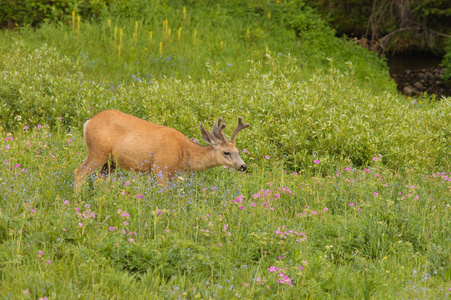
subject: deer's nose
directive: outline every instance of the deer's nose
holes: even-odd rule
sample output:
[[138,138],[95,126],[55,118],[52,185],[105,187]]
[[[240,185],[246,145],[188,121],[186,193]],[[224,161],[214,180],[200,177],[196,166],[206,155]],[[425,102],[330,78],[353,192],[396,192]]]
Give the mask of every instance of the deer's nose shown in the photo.
[[246,164],[242,164],[240,170],[240,171],[245,172],[247,168]]

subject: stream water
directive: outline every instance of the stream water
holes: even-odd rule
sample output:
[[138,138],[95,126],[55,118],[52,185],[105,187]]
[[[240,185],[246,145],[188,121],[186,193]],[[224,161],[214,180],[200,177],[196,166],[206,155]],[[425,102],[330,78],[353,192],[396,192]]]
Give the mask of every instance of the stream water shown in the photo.
[[442,59],[441,57],[433,56],[409,55],[397,55],[399,56],[389,57],[387,62],[390,70],[390,74],[396,82],[398,86],[398,90],[406,95],[413,96],[426,92],[429,94],[436,94],[438,97],[443,96],[451,96],[451,81],[446,82],[442,80],[444,69],[440,66]]

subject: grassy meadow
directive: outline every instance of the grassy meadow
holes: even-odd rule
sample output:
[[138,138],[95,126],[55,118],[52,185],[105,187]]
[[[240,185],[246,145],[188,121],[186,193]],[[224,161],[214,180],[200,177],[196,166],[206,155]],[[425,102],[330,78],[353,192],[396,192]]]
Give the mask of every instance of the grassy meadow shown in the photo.
[[[71,13],[55,12],[54,18],[37,27],[0,32],[0,295],[6,299],[297,299],[301,298],[372,299],[449,299],[451,295],[451,154],[450,99],[426,95],[413,99],[398,95],[383,60],[351,42],[337,38],[313,11],[299,2],[250,1],[245,7],[233,1],[211,6],[154,3],[148,7],[118,1],[131,7],[111,7],[89,21]],[[114,108],[153,122],[176,128],[197,143],[202,144],[199,121],[209,130],[220,115],[229,126],[224,130],[229,136],[239,115],[252,125],[237,136],[237,145],[248,168],[246,175],[219,167],[196,174],[183,174],[166,189],[158,188],[152,177],[119,169],[109,179],[97,181],[94,174],[80,193],[75,195],[73,173],[87,155],[82,133],[83,123],[98,111]]]

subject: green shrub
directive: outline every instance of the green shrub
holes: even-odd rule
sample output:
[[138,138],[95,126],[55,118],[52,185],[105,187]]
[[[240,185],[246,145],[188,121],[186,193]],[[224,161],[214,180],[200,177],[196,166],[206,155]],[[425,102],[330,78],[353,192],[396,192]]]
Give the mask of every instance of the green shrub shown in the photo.
[[[289,167],[295,170],[312,170],[314,159],[320,159],[322,172],[337,168],[340,164],[367,165],[375,154],[382,154],[387,167],[396,169],[403,168],[413,168],[424,171],[449,165],[450,156],[448,152],[450,132],[446,119],[450,110],[448,98],[431,107],[416,102],[410,103],[389,92],[376,96],[369,90],[358,87],[355,81],[353,64],[349,62],[348,71],[344,73],[334,68],[325,71],[317,70],[311,79],[305,78],[294,59],[292,63],[286,63],[268,51],[265,62],[252,63],[252,68],[245,78],[231,80],[215,74],[215,79],[198,81],[192,80],[184,81],[168,78],[150,81],[142,81],[130,86],[88,82],[84,81],[79,66],[59,54],[57,50],[46,46],[31,51],[18,44],[13,54],[3,54],[0,83],[1,119],[4,127],[10,128],[18,122],[18,116],[30,124],[46,123],[55,124],[61,116],[65,125],[81,128],[82,124],[95,113],[105,109],[114,108],[154,122],[176,128],[190,137],[200,138],[198,121],[210,126],[217,117],[223,116],[231,128],[235,124],[237,115],[241,115],[252,124],[251,128],[243,132],[238,142],[241,148],[248,148],[255,157],[260,159],[268,155],[283,156]],[[270,66],[271,72],[264,71],[264,65]],[[17,70],[18,65],[26,67]]]

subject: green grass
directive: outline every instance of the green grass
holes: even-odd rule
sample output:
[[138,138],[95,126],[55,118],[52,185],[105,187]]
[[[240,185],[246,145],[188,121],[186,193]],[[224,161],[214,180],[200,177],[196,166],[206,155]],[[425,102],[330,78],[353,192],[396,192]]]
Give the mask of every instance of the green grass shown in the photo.
[[[366,299],[449,298],[451,292],[450,245],[451,228],[449,131],[450,98],[437,102],[433,96],[412,99],[397,95],[384,63],[369,52],[336,38],[311,10],[284,0],[279,7],[271,2],[249,2],[248,6],[222,5],[212,8],[187,4],[188,19],[184,19],[181,4],[110,10],[91,22],[82,21],[79,33],[72,29],[70,14],[37,28],[0,32],[0,295],[6,299],[139,298],[229,299],[350,298]],[[237,144],[248,167],[247,175],[220,168],[184,176],[164,191],[155,186],[152,177],[119,170],[107,180],[90,179],[79,196],[73,193],[73,172],[87,155],[82,135],[82,126],[93,114],[107,108],[115,108],[153,122],[173,127],[194,139],[201,139],[198,122],[209,128],[220,115],[226,120],[228,135],[239,114],[252,126],[240,133]],[[182,33],[189,33],[178,42],[176,29],[164,44],[164,54],[160,57],[158,47],[165,18],[173,29],[182,26]],[[120,57],[114,43],[114,25],[124,29],[123,51]],[[154,31],[154,47],[145,51],[149,29]],[[138,41],[133,42],[134,22],[139,21]],[[197,48],[189,35],[198,28]],[[226,47],[219,51],[222,39]]]
[[[322,297],[345,298],[445,298],[449,296],[451,219],[450,186],[447,174],[420,175],[414,172],[397,174],[382,167],[380,157],[364,170],[341,168],[325,177],[293,173],[284,169],[282,158],[272,157],[264,161],[256,160],[254,153],[242,154],[243,159],[249,163],[250,174],[245,175],[219,168],[185,177],[185,181],[175,182],[167,191],[160,191],[147,176],[120,171],[108,180],[95,180],[78,196],[73,193],[73,171],[82,161],[86,153],[79,130],[68,135],[61,124],[51,128],[44,126],[19,130],[2,138],[0,159],[2,166],[0,189],[3,198],[0,215],[1,263],[0,291],[3,297],[22,298],[27,290],[31,297],[68,298],[140,297],[195,298],[271,298]],[[292,285],[279,283],[281,273],[289,277]],[[280,270],[270,273],[271,266]],[[322,168],[321,162],[312,168]]]
[[[21,39],[26,46],[38,48],[45,44],[56,47],[71,59],[77,61],[83,69],[85,79],[97,82],[122,83],[133,83],[166,77],[201,80],[214,77],[207,63],[227,78],[242,78],[252,67],[251,61],[264,60],[268,48],[274,55],[294,57],[304,76],[309,78],[316,68],[329,68],[328,58],[334,58],[338,63],[336,67],[341,68],[352,59],[358,80],[377,91],[394,87],[388,76],[386,64],[372,52],[361,48],[357,45],[334,37],[334,31],[320,20],[319,16],[304,4],[290,1],[276,5],[270,1],[248,2],[242,5],[227,1],[215,4],[183,5],[177,2],[149,4],[145,1],[145,7],[134,7],[134,3],[129,3],[130,7],[111,7],[91,22],[83,18],[73,24],[71,15],[64,15],[52,22],[45,23],[38,29],[23,27],[14,32],[3,32],[0,36],[0,49],[14,47],[11,39]],[[122,29],[122,45],[119,37]],[[194,42],[195,30],[197,34]],[[140,1],[135,1],[137,6]]]

